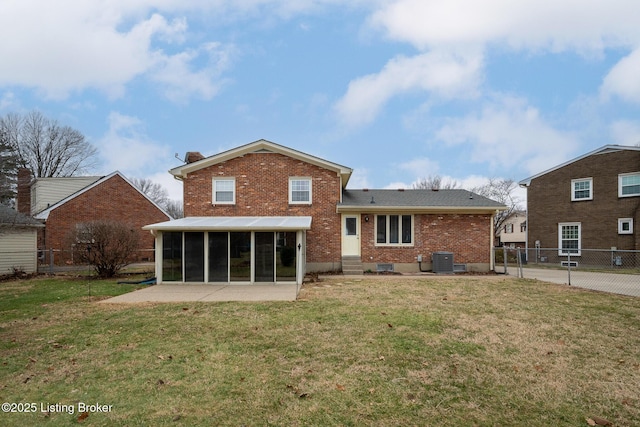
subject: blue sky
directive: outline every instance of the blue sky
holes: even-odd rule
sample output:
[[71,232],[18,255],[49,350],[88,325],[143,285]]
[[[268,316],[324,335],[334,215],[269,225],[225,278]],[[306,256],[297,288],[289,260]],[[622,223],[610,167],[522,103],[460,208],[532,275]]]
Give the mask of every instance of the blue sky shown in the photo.
[[0,114],[37,110],[79,130],[100,150],[100,167],[93,173],[106,174],[118,169],[129,177],[150,178],[164,185],[175,199],[181,198],[181,185],[167,173],[190,150],[209,155],[263,138],[355,169],[349,188],[406,188],[421,177],[438,174],[468,187],[482,184],[488,177],[520,180],[606,144],[640,144],[640,6],[636,0],[486,0],[482,2],[471,0],[293,0],[58,0],[52,3],[33,0],[6,0],[0,3]]

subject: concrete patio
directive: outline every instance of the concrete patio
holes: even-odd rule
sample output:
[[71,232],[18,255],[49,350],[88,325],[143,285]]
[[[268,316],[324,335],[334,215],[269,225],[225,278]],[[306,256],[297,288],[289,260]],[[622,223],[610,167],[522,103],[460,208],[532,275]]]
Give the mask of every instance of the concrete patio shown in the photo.
[[295,301],[298,293],[298,286],[293,282],[292,284],[242,285],[181,284],[161,284],[120,295],[116,297],[101,301],[101,303],[132,303],[155,302],[185,302],[200,301],[204,302],[239,301]]

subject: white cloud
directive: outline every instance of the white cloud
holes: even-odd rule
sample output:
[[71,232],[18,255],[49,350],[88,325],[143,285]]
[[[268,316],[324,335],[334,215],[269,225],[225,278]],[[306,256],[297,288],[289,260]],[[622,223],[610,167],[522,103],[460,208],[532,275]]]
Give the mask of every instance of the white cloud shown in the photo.
[[638,77],[640,74],[640,47],[620,61],[613,67],[604,79],[601,89],[601,93],[605,98],[614,95],[631,102],[640,103],[640,80]]
[[459,48],[471,46],[485,46],[491,43],[501,43],[516,49],[549,50],[556,52],[567,50],[598,51],[607,46],[627,46],[630,40],[640,40],[640,30],[635,13],[629,13],[637,7],[636,0],[612,0],[605,2],[585,2],[581,0],[550,1],[546,0],[488,0],[482,1],[456,0],[397,0],[383,3],[381,8],[374,12],[370,19],[372,26],[383,29],[389,38],[408,42],[423,50],[443,46]]
[[[196,48],[188,48],[173,54],[166,53],[165,46],[175,50],[186,38],[188,27],[184,16],[169,20],[159,13],[151,13],[152,10],[177,8],[175,0],[141,2],[60,0],[55,2],[42,2],[35,0],[0,2],[0,38],[11,43],[0,43],[0,57],[12,59],[0,66],[0,85],[9,86],[15,85],[35,88],[49,98],[64,99],[71,93],[95,87],[113,98],[122,96],[128,83],[137,77],[151,74],[168,89],[168,95],[173,97],[180,92],[183,97],[194,94],[207,99],[214,95],[220,69],[220,61],[193,71],[195,59],[202,53],[212,53],[211,43],[206,42]],[[175,73],[170,79],[168,72]],[[179,92],[178,85],[185,89]]]
[[611,124],[611,135],[612,139],[615,144],[634,146],[640,144],[640,122],[636,121],[620,120]]
[[105,174],[118,170],[126,175],[139,177],[143,174],[159,169],[173,158],[168,146],[158,144],[150,140],[144,131],[143,124],[138,118],[121,114],[113,111],[109,116],[109,131],[97,142]]
[[452,146],[463,146],[462,150],[467,153],[471,162],[488,163],[493,170],[511,169],[518,165],[523,174],[534,174],[565,161],[576,149],[579,144],[573,135],[556,129],[546,122],[537,109],[527,104],[523,99],[504,97],[496,102],[485,105],[480,113],[461,118],[448,119],[437,132],[437,138]]
[[402,170],[408,171],[410,173],[415,177],[419,178],[423,178],[428,176],[437,175],[440,168],[438,162],[437,162],[425,157],[420,158],[415,158],[407,162],[402,163],[398,166]]
[[[478,89],[488,48],[509,49],[516,52],[537,53],[577,52],[589,56],[601,56],[606,49],[632,49],[640,45],[640,28],[636,15],[629,11],[637,9],[636,0],[616,0],[586,3],[582,0],[547,1],[533,0],[491,0],[481,1],[459,0],[392,0],[375,4],[368,21],[370,27],[383,32],[389,39],[411,44],[422,53],[410,58],[400,57],[391,59],[380,72],[353,79],[345,94],[335,107],[342,120],[350,125],[361,125],[371,123],[381,111],[385,103],[394,96],[416,90],[427,91],[453,98],[474,94]],[[603,86],[604,94],[614,94],[635,102],[640,102],[640,80],[634,77],[640,67],[640,50],[628,56],[612,69]]]
[[348,183],[348,188],[352,189],[356,189],[371,188],[369,177],[369,170],[365,168],[354,168],[351,176]]
[[410,57],[399,56],[390,60],[380,72],[361,77],[350,82],[347,92],[335,105],[335,109],[341,121],[350,125],[360,125],[372,122],[388,100],[397,94],[415,91],[429,91],[443,97],[470,96],[474,94],[480,78],[481,60],[478,55],[471,54],[464,56],[438,51],[434,51]]
[[[208,43],[196,49],[190,49],[172,56],[162,56],[158,62],[158,69],[151,72],[151,79],[161,84],[164,88],[164,93],[169,99],[175,102],[183,103],[193,96],[208,100],[214,97],[218,92],[223,83],[220,76],[229,66],[231,52],[234,48],[224,47],[218,43]],[[192,70],[192,62],[201,57],[205,57],[207,65],[196,71]]]

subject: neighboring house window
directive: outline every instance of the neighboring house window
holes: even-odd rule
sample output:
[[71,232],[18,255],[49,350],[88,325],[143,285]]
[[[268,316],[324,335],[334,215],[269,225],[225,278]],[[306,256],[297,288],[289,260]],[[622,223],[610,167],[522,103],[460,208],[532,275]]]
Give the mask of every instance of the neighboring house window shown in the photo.
[[381,245],[413,245],[413,215],[376,215],[376,244]]
[[91,231],[87,223],[78,223],[75,225],[76,229],[76,236],[75,234],[77,244],[89,244],[94,242]]
[[520,225],[520,232],[526,232],[526,222],[522,222]]
[[514,224],[505,224],[504,228],[504,232],[507,233],[513,233],[514,231]]
[[581,253],[581,223],[561,223],[558,225],[559,245],[559,255],[565,255],[570,254],[579,256]]
[[582,179],[575,179],[571,181],[572,191],[572,196],[571,201],[593,200],[593,178],[584,178]]
[[235,204],[235,178],[213,178],[213,204]]
[[618,233],[621,234],[633,234],[633,218],[619,218],[618,221]]
[[619,175],[619,197],[623,197],[640,196],[640,172],[636,173]]
[[312,194],[312,184],[311,178],[289,178],[289,204],[311,204],[312,200],[311,194]]

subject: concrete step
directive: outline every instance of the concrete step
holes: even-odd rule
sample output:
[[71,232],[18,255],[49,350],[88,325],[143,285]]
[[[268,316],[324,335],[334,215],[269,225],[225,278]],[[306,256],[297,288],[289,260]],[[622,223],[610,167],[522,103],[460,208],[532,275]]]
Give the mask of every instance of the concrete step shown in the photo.
[[361,258],[359,257],[342,257],[342,271],[344,275],[357,275],[359,276],[364,274]]

